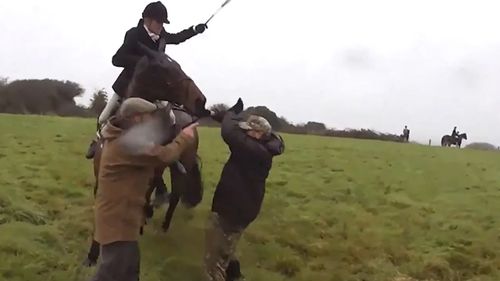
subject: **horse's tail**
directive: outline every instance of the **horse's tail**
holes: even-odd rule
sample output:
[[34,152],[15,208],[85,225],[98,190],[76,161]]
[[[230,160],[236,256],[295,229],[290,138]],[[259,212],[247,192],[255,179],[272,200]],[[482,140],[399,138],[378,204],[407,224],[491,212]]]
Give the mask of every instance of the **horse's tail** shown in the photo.
[[443,136],[441,140],[441,146],[446,146],[446,136]]

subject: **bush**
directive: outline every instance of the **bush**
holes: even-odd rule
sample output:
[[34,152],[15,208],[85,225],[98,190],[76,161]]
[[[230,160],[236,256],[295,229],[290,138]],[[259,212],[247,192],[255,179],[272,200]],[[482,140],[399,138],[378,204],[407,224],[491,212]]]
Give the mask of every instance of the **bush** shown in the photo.
[[74,98],[82,95],[84,89],[78,84],[71,81],[61,81],[48,79],[40,80],[33,79],[29,80],[18,80],[9,82],[5,79],[0,79],[0,113],[25,114],[34,114],[70,116],[88,116],[86,109],[75,104]]

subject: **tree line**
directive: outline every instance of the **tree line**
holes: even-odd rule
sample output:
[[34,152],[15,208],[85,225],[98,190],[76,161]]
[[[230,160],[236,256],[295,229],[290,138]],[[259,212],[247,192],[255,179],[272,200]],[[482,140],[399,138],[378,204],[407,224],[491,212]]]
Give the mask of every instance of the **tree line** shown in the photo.
[[[107,93],[103,90],[96,90],[92,97],[90,105],[87,107],[76,104],[75,99],[83,94],[84,90],[78,83],[70,81],[64,81],[49,79],[38,80],[34,79],[7,81],[9,80],[0,77],[0,113],[21,114],[30,114],[87,117],[96,117],[103,109],[107,102]],[[401,142],[401,138],[399,135],[376,132],[372,130],[364,129],[340,130],[329,128],[323,123],[312,121],[300,124],[294,124],[288,121],[285,117],[279,116],[273,111],[265,106],[248,107],[243,114],[247,115],[252,114],[260,115],[267,119],[275,130],[282,132],[296,134],[307,134],[348,138],[371,139]],[[204,119],[201,125],[210,126],[219,126],[216,122],[210,119]],[[211,109],[226,109],[229,107],[224,104],[216,104],[211,106]]]
[[101,112],[107,101],[107,93],[103,90],[97,90],[94,94],[90,106],[86,107],[76,104],[75,98],[80,96],[84,93],[84,89],[77,83],[70,81],[64,81],[49,79],[38,80],[38,79],[17,80],[10,82],[4,78],[0,78],[0,113],[23,114],[55,115],[62,116],[69,116],[90,117],[95,116]]
[[[274,111],[265,106],[258,106],[245,109],[244,114],[247,115],[253,114],[261,116],[267,119],[271,125],[273,129],[282,132],[294,134],[304,134],[325,136],[347,138],[368,139],[398,142],[402,142],[402,139],[399,135],[386,133],[381,133],[373,130],[365,129],[351,129],[343,130],[328,128],[324,123],[312,121],[304,123],[294,124],[290,122],[283,116],[279,117]],[[216,104],[210,107],[211,110],[223,110],[229,108],[229,106],[224,104]],[[219,124],[212,120],[206,119],[201,121],[201,125],[210,126],[218,126]]]

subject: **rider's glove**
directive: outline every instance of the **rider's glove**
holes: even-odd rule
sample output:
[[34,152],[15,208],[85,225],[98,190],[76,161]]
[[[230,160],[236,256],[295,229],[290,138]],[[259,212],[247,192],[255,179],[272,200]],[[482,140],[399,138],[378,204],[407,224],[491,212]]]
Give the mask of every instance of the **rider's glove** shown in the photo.
[[204,32],[208,27],[206,24],[199,24],[195,26],[193,26],[193,30],[198,34],[200,34]]

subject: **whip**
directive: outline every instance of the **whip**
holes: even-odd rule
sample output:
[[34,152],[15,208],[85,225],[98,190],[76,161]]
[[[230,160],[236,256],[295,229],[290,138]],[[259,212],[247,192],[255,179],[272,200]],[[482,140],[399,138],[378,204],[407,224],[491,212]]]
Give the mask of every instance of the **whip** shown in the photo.
[[212,20],[213,17],[224,7],[232,0],[227,0],[221,5],[222,6],[218,8],[216,12],[212,14],[210,18],[205,22],[205,25],[207,25],[210,20]]

